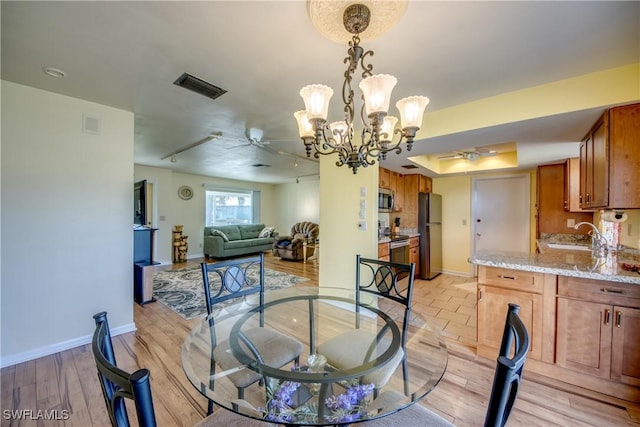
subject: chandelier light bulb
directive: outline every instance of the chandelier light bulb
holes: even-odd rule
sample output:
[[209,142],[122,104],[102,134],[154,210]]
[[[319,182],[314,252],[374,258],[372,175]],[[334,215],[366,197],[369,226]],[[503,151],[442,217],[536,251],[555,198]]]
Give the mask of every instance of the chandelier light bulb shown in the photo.
[[334,138],[339,142],[345,138],[349,129],[349,125],[344,121],[336,121],[329,124],[329,127]]
[[315,84],[309,85],[301,89],[300,94],[304,101],[308,120],[319,119],[326,121],[328,114],[328,110],[329,102],[333,94],[333,89],[325,85]]
[[403,129],[410,128],[420,128],[421,126],[425,108],[429,102],[429,98],[422,96],[411,96],[402,99],[397,102],[396,105],[400,113],[401,125]]
[[385,116],[381,127],[380,134],[380,138],[381,142],[390,142],[393,138],[394,131],[397,123],[398,122],[398,118],[394,116]]
[[383,75],[372,75],[362,80],[359,85],[364,95],[365,101],[365,107],[367,116],[378,113],[388,113],[391,96],[391,92],[397,83],[397,80],[394,76],[382,74]]
[[294,113],[294,117],[296,118],[298,125],[298,130],[300,138],[313,137],[314,133],[313,127],[308,118],[307,112],[304,110],[299,110]]

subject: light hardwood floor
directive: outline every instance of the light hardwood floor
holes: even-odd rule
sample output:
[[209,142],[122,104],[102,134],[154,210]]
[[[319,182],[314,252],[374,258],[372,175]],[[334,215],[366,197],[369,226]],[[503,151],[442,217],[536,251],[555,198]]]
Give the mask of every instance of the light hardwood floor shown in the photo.
[[[417,280],[414,293],[414,309],[440,329],[446,338],[450,354],[447,370],[440,384],[424,399],[423,404],[461,427],[482,425],[496,362],[475,357],[476,312],[475,279],[442,274],[432,281]],[[1,425],[50,426],[108,426],[109,422],[89,345],[1,369],[1,402],[3,413]],[[142,306],[134,304],[134,317],[138,331],[113,338],[119,366],[128,371],[143,367],[150,369],[155,410],[160,426],[190,426],[202,419],[206,411],[206,401],[189,383],[181,368],[181,347],[185,337],[198,320],[187,321],[160,303],[152,303]],[[525,373],[525,377],[508,426],[587,426],[640,425],[640,404],[618,400],[543,377]],[[66,421],[9,421],[4,416],[6,409],[57,410],[68,410],[70,415]],[[310,278],[305,284],[317,284],[318,269],[315,263],[288,262],[266,255],[266,263],[268,268]],[[202,259],[194,259],[186,263],[155,268],[161,269],[197,266]]]

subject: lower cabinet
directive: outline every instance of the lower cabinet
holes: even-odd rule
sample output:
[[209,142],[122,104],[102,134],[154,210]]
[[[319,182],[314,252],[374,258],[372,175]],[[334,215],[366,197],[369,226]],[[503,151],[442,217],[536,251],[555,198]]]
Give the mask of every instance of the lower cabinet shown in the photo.
[[530,371],[581,387],[631,401],[640,401],[640,286],[632,284],[492,267],[478,266],[477,343],[477,355],[495,360],[501,341],[508,304],[515,303],[521,307],[519,314],[529,333],[531,346],[525,370]]
[[390,261],[390,248],[389,243],[379,243],[378,246],[378,259],[384,261]]
[[557,304],[557,343],[556,364],[571,370],[635,386],[640,386],[640,290],[637,286],[617,284],[589,279],[571,278],[560,276],[559,281]]
[[478,284],[478,302],[477,306],[478,316],[478,325],[485,325],[478,329],[478,354],[484,357],[495,359],[500,347],[509,303],[514,303],[520,306],[519,315],[528,331],[530,340],[530,349],[528,357],[541,360],[542,302],[542,295],[497,287]]
[[419,244],[419,237],[411,237],[409,240],[410,244],[409,253],[409,262],[415,263],[415,268],[414,270],[415,276],[418,276],[420,272],[420,264],[419,251],[420,253]]

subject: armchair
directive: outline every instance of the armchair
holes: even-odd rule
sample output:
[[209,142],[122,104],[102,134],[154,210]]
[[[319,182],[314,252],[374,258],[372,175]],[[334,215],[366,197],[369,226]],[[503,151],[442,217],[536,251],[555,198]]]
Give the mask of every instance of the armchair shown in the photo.
[[[277,237],[273,244],[273,255],[282,258],[296,261],[304,259],[303,248],[304,242],[314,243],[319,234],[319,225],[312,222],[298,222],[292,226],[290,235]],[[311,257],[314,253],[315,249],[315,245],[308,245],[306,254],[307,258]]]

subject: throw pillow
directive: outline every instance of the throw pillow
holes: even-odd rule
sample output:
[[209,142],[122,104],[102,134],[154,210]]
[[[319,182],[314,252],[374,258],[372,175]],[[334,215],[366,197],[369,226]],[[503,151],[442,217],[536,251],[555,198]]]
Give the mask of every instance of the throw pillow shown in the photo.
[[272,237],[275,229],[275,227],[266,227],[262,229],[258,236],[259,238],[263,238]]
[[228,237],[225,233],[221,231],[216,229],[212,229],[211,231],[211,235],[221,237],[225,242],[229,242],[229,238]]

